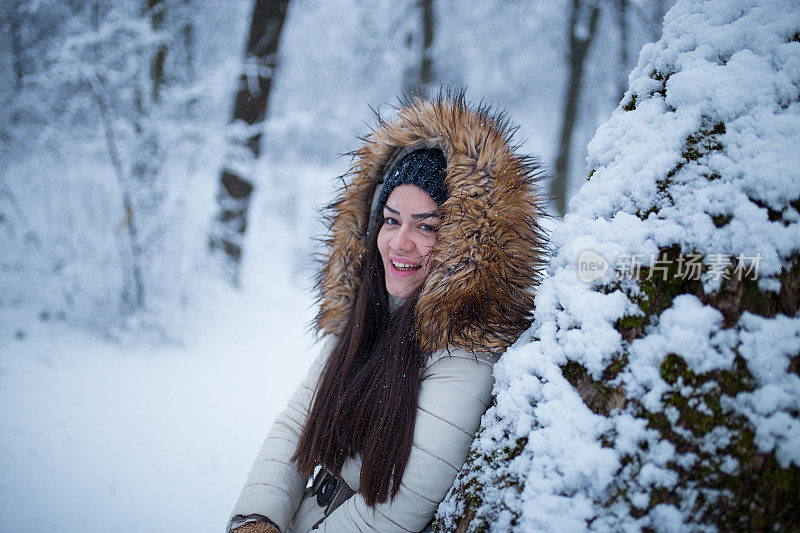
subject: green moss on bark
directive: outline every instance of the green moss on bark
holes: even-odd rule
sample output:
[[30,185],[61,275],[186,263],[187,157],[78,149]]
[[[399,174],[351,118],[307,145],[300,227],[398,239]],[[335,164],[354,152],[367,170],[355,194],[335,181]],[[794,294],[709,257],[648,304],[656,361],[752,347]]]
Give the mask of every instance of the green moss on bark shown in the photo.
[[[683,501],[680,491],[690,491],[698,495],[691,508],[687,510],[695,523],[714,526],[722,530],[757,530],[770,529],[790,531],[800,527],[800,508],[796,505],[800,489],[800,470],[795,466],[782,468],[772,453],[761,453],[755,443],[753,429],[745,418],[726,407],[725,399],[755,389],[755,382],[743,359],[737,356],[731,369],[698,374],[691,371],[683,359],[675,354],[667,354],[658,369],[669,388],[661,397],[665,411],[650,412],[638,401],[624,402],[622,408],[647,422],[647,427],[658,432],[659,440],[671,442],[680,456],[692,455],[696,459],[689,465],[670,462],[667,467],[677,475],[676,487],[651,489],[648,503],[644,508],[634,507],[628,499],[629,488],[635,484],[648,449],[644,442],[639,453],[622,456],[617,486],[602,503],[606,506],[621,502],[629,503],[631,516],[642,517],[659,504],[670,504],[680,507]],[[574,386],[590,409],[597,414],[607,416],[621,386],[608,386],[606,378],[594,382],[583,366],[570,361],[563,368],[564,375]],[[614,446],[615,435],[606,435],[603,440],[604,446]],[[728,439],[717,447],[713,446],[717,434]]]
[[[501,467],[509,464],[513,459],[521,454],[527,442],[526,437],[512,440],[507,433],[502,437],[506,445],[498,448],[489,455],[485,455],[472,449],[466,462],[466,467],[460,472],[454,484],[455,500],[461,511],[457,516],[449,517],[455,527],[450,527],[441,519],[434,520],[433,531],[442,532],[447,531],[481,533],[486,532],[499,512],[506,511],[512,514],[511,524],[517,523],[517,512],[511,509],[497,507],[490,509],[484,507],[486,486],[485,482],[489,477],[492,491],[509,488],[521,493],[524,480],[520,480]],[[475,438],[480,438],[480,434]]]
[[[688,464],[674,461],[667,466],[678,476],[675,488],[651,490],[648,504],[643,508],[635,507],[627,496],[645,461],[647,442],[638,453],[622,457],[617,486],[611,490],[604,506],[626,503],[633,517],[642,517],[659,504],[686,505],[680,491],[696,495],[688,512],[694,522],[726,530],[800,530],[800,469],[794,465],[782,468],[773,453],[764,453],[756,446],[754,429],[747,419],[730,409],[728,401],[743,392],[754,391],[756,384],[743,358],[737,355],[730,369],[698,374],[693,372],[682,358],[673,353],[667,355],[659,366],[660,375],[670,388],[661,396],[664,411],[650,412],[638,401],[618,397],[624,394],[624,384],[616,379],[628,364],[624,354],[613,361],[600,380],[594,380],[584,367],[575,362],[566,363],[561,370],[590,409],[598,415],[609,416],[616,407],[647,421],[647,427],[659,434],[658,440],[671,442],[679,456],[696,458]],[[692,294],[723,314],[723,328],[734,327],[745,311],[769,318],[778,314],[797,315],[800,290],[800,255],[791,255],[779,277],[780,290],[776,292],[760,290],[757,279],[733,275],[732,267],[718,290],[706,294],[699,280],[680,277],[677,264],[678,245],[660,249],[660,258],[665,260],[666,270],[641,269],[637,284],[614,284],[600,289],[607,293],[622,289],[641,311],[618,319],[614,326],[624,339],[624,346],[643,336],[652,317],[660,315],[681,294]],[[800,353],[790,359],[789,371],[800,375],[800,357]],[[603,446],[614,446],[615,434],[603,436]],[[728,441],[715,443],[716,439],[725,437]]]
[[[662,438],[672,442],[680,454],[693,454],[698,459],[688,468],[673,463],[670,468],[678,474],[678,487],[695,490],[704,497],[695,502],[691,513],[697,522],[715,525],[722,530],[759,530],[767,527],[790,531],[800,525],[800,508],[794,505],[800,492],[800,470],[795,466],[781,468],[773,455],[760,452],[754,441],[754,432],[746,419],[726,408],[724,399],[755,389],[755,382],[743,359],[737,356],[731,369],[698,374],[692,372],[679,356],[669,353],[660,366],[661,377],[672,387],[661,397],[665,407],[677,413],[677,419],[672,421],[665,413],[651,413],[638,405],[638,415],[648,420],[648,427],[657,430]],[[707,441],[712,432],[718,432],[725,429],[730,441],[717,449],[709,448]],[[656,494],[650,504],[670,503]]]

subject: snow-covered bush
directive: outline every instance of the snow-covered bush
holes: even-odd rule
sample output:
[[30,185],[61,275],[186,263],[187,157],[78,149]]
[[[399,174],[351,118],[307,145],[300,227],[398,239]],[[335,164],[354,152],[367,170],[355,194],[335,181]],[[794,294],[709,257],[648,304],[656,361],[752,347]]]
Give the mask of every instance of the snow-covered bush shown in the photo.
[[480,531],[677,530],[800,529],[800,314],[800,34],[800,5],[791,0],[682,0],[666,15],[662,40],[644,47],[620,106],[589,145],[589,179],[570,203],[568,214],[552,236],[556,252],[536,298],[535,324],[496,364],[495,403],[486,414],[469,459],[438,513],[438,530]]

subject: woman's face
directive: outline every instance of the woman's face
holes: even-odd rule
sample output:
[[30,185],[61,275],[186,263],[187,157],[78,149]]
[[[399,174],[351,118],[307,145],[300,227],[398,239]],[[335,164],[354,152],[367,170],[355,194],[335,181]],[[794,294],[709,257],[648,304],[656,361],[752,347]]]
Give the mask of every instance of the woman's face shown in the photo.
[[441,220],[436,214],[438,206],[431,196],[415,185],[403,184],[394,188],[388,198],[383,211],[384,221],[378,235],[377,242],[385,273],[387,293],[397,297],[406,298],[426,279],[430,268],[429,253],[435,242],[437,233]]

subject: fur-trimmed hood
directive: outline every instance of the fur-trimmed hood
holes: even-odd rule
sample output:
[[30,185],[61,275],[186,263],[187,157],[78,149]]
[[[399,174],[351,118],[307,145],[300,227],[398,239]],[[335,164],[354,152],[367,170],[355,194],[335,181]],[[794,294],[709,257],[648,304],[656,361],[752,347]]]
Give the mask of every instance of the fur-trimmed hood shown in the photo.
[[516,154],[512,138],[515,130],[504,113],[497,113],[487,106],[470,107],[461,92],[441,94],[433,101],[416,99],[404,102],[391,122],[378,117],[378,127],[367,137],[364,146],[351,154],[355,158],[337,198],[329,207],[330,228],[317,285],[321,307],[314,323],[318,334],[340,333],[346,324],[359,288],[373,198],[387,171],[399,157],[418,147],[440,147],[447,161],[445,184],[450,197],[441,205],[443,218],[430,259],[431,269],[420,294],[415,313],[419,341],[424,352],[453,346],[475,352],[501,353],[530,325],[535,290],[544,263],[546,236],[539,223],[544,214],[543,199],[537,185],[543,173],[537,158]]

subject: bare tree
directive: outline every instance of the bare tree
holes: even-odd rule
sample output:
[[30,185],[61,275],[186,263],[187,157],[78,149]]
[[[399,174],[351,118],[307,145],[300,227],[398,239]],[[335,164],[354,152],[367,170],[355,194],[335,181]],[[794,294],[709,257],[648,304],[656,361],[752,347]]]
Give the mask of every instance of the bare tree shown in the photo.
[[[144,45],[136,48],[143,60],[137,69],[146,69],[149,74],[142,84],[140,76],[132,75],[132,79],[137,80],[133,89],[133,110],[127,119],[133,127],[135,148],[132,152],[127,172],[119,146],[125,142],[117,132],[113,121],[112,110],[122,97],[116,89],[111,88],[102,68],[98,70],[88,79],[93,99],[99,111],[108,152],[120,190],[124,215],[119,230],[124,230],[127,238],[125,244],[120,243],[120,253],[127,271],[122,295],[123,313],[132,313],[144,307],[146,302],[145,259],[145,242],[141,229],[141,220],[147,212],[156,210],[160,200],[160,184],[158,179],[161,157],[158,133],[151,124],[151,116],[161,99],[161,89],[165,83],[165,65],[168,51],[167,40],[158,40],[154,50]],[[167,15],[166,2],[162,0],[146,0],[142,7],[142,16],[149,20],[152,31],[156,35],[163,29]],[[101,14],[99,2],[93,2],[90,13],[91,23],[96,32],[100,30]],[[101,52],[99,42],[91,49],[99,64],[102,60],[98,57]],[[136,190],[145,192],[137,197]]]
[[20,6],[16,5],[11,8],[7,21],[10,36],[11,58],[12,70],[14,74],[14,78],[12,84],[15,89],[19,89],[21,87],[24,74],[23,66],[25,49],[22,37],[23,25],[23,14]]
[[409,49],[412,57],[417,54],[417,59],[410,63],[405,74],[405,93],[410,94],[418,91],[424,94],[430,89],[434,81],[433,68],[433,44],[435,32],[435,21],[433,0],[417,0],[416,10],[420,17],[419,31],[410,31],[407,36],[406,45]]
[[[112,107],[106,80],[101,69],[87,76],[92,97],[99,111],[108,152],[120,191],[124,215],[120,228],[126,230],[127,242],[120,241],[119,248],[122,262],[127,271],[123,282],[122,301],[123,313],[132,313],[144,307],[146,291],[143,270],[143,252],[139,235],[138,218],[130,188],[130,184],[124,170],[118,146],[119,140],[114,128],[111,113]],[[100,33],[101,13],[99,2],[95,1],[90,5],[90,23],[95,33]],[[96,42],[89,47],[89,53],[92,60],[97,64],[101,62],[100,58],[101,50],[100,43]],[[134,100],[141,100],[137,96]]]
[[663,20],[668,7],[671,6],[674,0],[655,0],[653,3],[653,14],[650,18],[651,22],[650,24],[653,41],[660,39],[661,37],[663,26]]
[[557,212],[563,216],[566,210],[571,143],[578,112],[578,106],[581,94],[585,60],[590,47],[594,39],[601,8],[599,3],[588,0],[573,0],[571,5],[568,25],[569,47],[569,77],[564,102],[564,107],[558,154],[556,161],[556,178],[552,181],[551,195],[555,198]]
[[[628,50],[629,44],[629,37],[628,8],[629,0],[615,0],[614,5],[616,18],[619,34],[619,49],[618,68],[617,93],[619,99],[621,100],[627,88],[627,80],[629,56]],[[659,29],[661,24],[658,24]]]
[[195,37],[195,32],[192,19],[190,15],[192,5],[191,0],[183,0],[182,5],[182,14],[183,16],[181,30],[182,42],[184,53],[184,65],[187,77],[194,78],[194,56],[193,52]]
[[628,7],[639,21],[645,25],[649,40],[654,42],[661,38],[663,20],[667,9],[674,4],[674,0],[652,0],[646,3],[634,2],[630,2],[630,0],[626,0]]
[[118,141],[113,128],[105,87],[102,79],[98,77],[90,81],[94,98],[100,112],[108,151],[120,189],[125,216],[120,227],[126,229],[127,241],[127,246],[121,245],[120,250],[123,262],[127,266],[129,277],[125,279],[122,297],[123,305],[123,312],[130,313],[145,307],[145,287],[142,264],[143,258],[143,252],[137,224],[137,218],[128,184],[117,145]]
[[[158,102],[160,98],[160,90],[164,80],[164,69],[167,52],[167,46],[163,41],[158,44],[156,52],[151,60],[150,70],[151,90],[151,97],[153,102]],[[153,30],[157,32],[162,29],[166,15],[166,6],[164,0],[147,0],[147,4]]]
[[252,179],[247,174],[248,165],[240,163],[242,158],[248,158],[251,162],[259,156],[261,135],[260,125],[264,122],[268,105],[268,100],[278,61],[277,53],[281,33],[287,13],[289,0],[255,0],[245,59],[245,67],[240,77],[238,90],[235,100],[232,122],[241,121],[248,125],[246,137],[234,140],[221,172],[217,198],[220,209],[210,236],[209,245],[212,251],[221,253],[224,273],[233,284],[238,283],[238,271],[241,258],[243,237],[246,231],[248,206],[253,189]]

